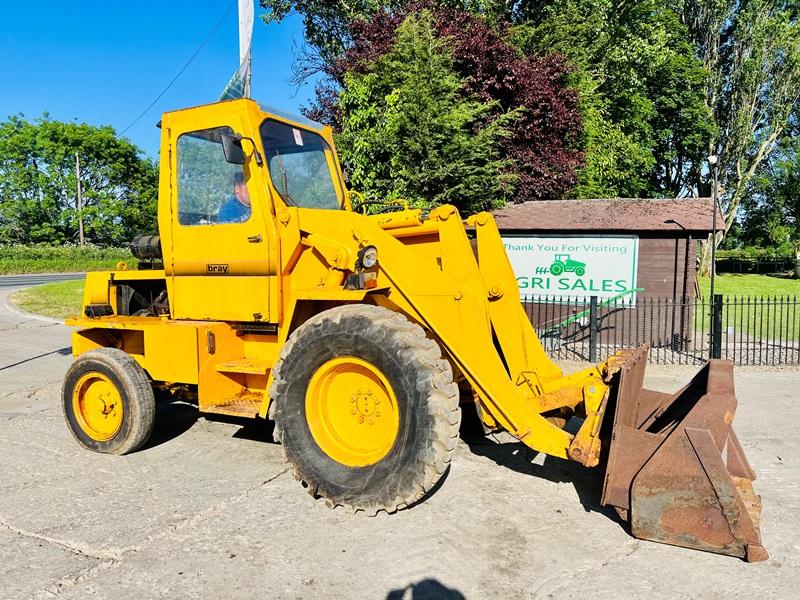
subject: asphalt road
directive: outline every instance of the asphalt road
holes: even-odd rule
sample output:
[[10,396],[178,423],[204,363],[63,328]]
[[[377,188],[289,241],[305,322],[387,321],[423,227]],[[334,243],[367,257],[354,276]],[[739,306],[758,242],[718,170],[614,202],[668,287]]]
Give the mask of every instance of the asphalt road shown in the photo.
[[14,275],[4,275],[0,276],[0,288],[17,287],[23,287],[40,284],[61,281],[81,279],[85,276],[85,273],[57,273],[55,274],[36,274]]
[[[632,598],[792,598],[800,587],[800,407],[797,402],[798,370],[737,370],[739,406],[734,425],[760,479],[755,483],[764,503],[762,534],[772,558],[760,564],[632,539],[611,512],[599,506],[599,473],[559,460],[534,456],[519,443],[502,439],[468,437],[458,446],[450,474],[428,501],[393,516],[367,517],[330,509],[309,497],[291,477],[265,423],[200,417],[193,407],[179,403],[159,404],[155,435],[143,450],[123,458],[80,450],[64,426],[59,403],[60,380],[69,364],[69,330],[62,325],[21,317],[3,307],[10,286],[0,290],[0,598],[136,599],[173,598],[335,598],[339,599]],[[673,391],[692,373],[688,368],[653,368],[647,373],[649,386]]]

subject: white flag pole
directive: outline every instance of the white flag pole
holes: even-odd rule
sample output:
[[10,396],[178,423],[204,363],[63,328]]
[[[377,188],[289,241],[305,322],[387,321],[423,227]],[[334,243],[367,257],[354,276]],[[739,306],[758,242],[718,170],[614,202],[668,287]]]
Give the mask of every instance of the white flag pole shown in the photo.
[[254,12],[254,0],[239,0],[238,5],[239,35],[239,50],[240,64],[239,73],[241,78],[244,83],[244,97],[249,98],[251,93],[251,65],[252,61],[251,54],[251,46],[253,30]]

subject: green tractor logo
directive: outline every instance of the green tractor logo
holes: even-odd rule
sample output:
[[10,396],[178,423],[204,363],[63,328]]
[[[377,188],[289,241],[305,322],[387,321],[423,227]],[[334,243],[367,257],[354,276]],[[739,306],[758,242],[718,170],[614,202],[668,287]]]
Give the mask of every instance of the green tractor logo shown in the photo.
[[585,271],[586,263],[585,263],[571,259],[569,254],[556,254],[554,260],[550,266],[550,273],[555,276],[561,275],[563,273],[574,272],[579,277],[585,275],[586,269]]

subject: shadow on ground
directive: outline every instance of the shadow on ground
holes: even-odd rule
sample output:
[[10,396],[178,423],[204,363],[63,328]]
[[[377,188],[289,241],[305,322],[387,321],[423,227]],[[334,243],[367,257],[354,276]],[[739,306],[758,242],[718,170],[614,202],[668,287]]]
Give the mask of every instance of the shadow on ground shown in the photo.
[[157,399],[154,430],[146,445],[141,449],[144,450],[158,446],[178,437],[190,429],[201,417],[208,421],[226,423],[239,426],[238,430],[233,434],[234,438],[273,443],[273,422],[259,418],[255,419],[207,413],[200,413],[195,403],[179,396],[171,397],[165,394]]
[[170,399],[168,400],[157,400],[153,431],[147,442],[140,450],[141,451],[156,447],[178,437],[190,429],[196,422],[200,415],[195,405],[179,399]]
[[386,596],[386,600],[466,600],[466,598],[462,593],[455,589],[447,587],[435,579],[425,579],[418,582],[410,584],[404,588],[390,591]]
[[[602,470],[598,468],[589,469],[577,463],[547,456],[540,465],[533,462],[538,453],[518,441],[500,442],[493,436],[486,436],[473,411],[469,411],[467,407],[463,407],[461,438],[474,454],[490,459],[500,466],[527,475],[558,483],[569,483],[573,485],[582,505],[587,512],[597,512],[603,514],[626,529],[626,525],[612,508],[600,506],[602,487]],[[196,405],[183,397],[161,397],[156,405],[156,414],[154,431],[144,449],[156,447],[181,435],[190,429],[201,416],[209,421],[232,424],[240,427],[231,437],[261,442],[274,443],[273,438],[274,425],[272,421],[258,418],[254,419],[198,412]],[[448,471],[426,495],[421,501],[435,493],[447,479]],[[420,582],[412,586],[419,586],[426,582]],[[407,596],[395,596],[402,599]]]
[[606,516],[627,531],[627,525],[612,508],[600,505],[603,482],[603,472],[601,468],[587,468],[578,463],[549,456],[545,456],[541,465],[532,461],[540,454],[521,442],[515,441],[504,442],[483,434],[481,427],[476,418],[468,417],[468,410],[463,410],[464,418],[462,422],[461,438],[474,454],[490,459],[500,466],[527,475],[558,483],[569,483],[573,485],[582,505],[587,512],[597,512]]
[[0,371],[10,369],[36,360],[47,356],[56,355],[65,356],[72,353],[71,347],[66,347],[43,353],[6,365],[0,366]]

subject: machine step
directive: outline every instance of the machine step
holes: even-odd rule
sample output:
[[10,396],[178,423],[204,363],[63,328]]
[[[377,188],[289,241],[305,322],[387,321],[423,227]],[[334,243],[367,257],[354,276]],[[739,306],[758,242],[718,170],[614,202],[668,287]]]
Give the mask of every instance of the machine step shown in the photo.
[[225,400],[218,404],[208,405],[201,407],[201,412],[247,417],[253,418],[257,417],[264,398],[264,394],[255,392],[250,392]]
[[272,366],[268,361],[258,359],[246,358],[228,361],[215,365],[215,371],[223,373],[234,373],[258,375],[266,375],[269,370]]

